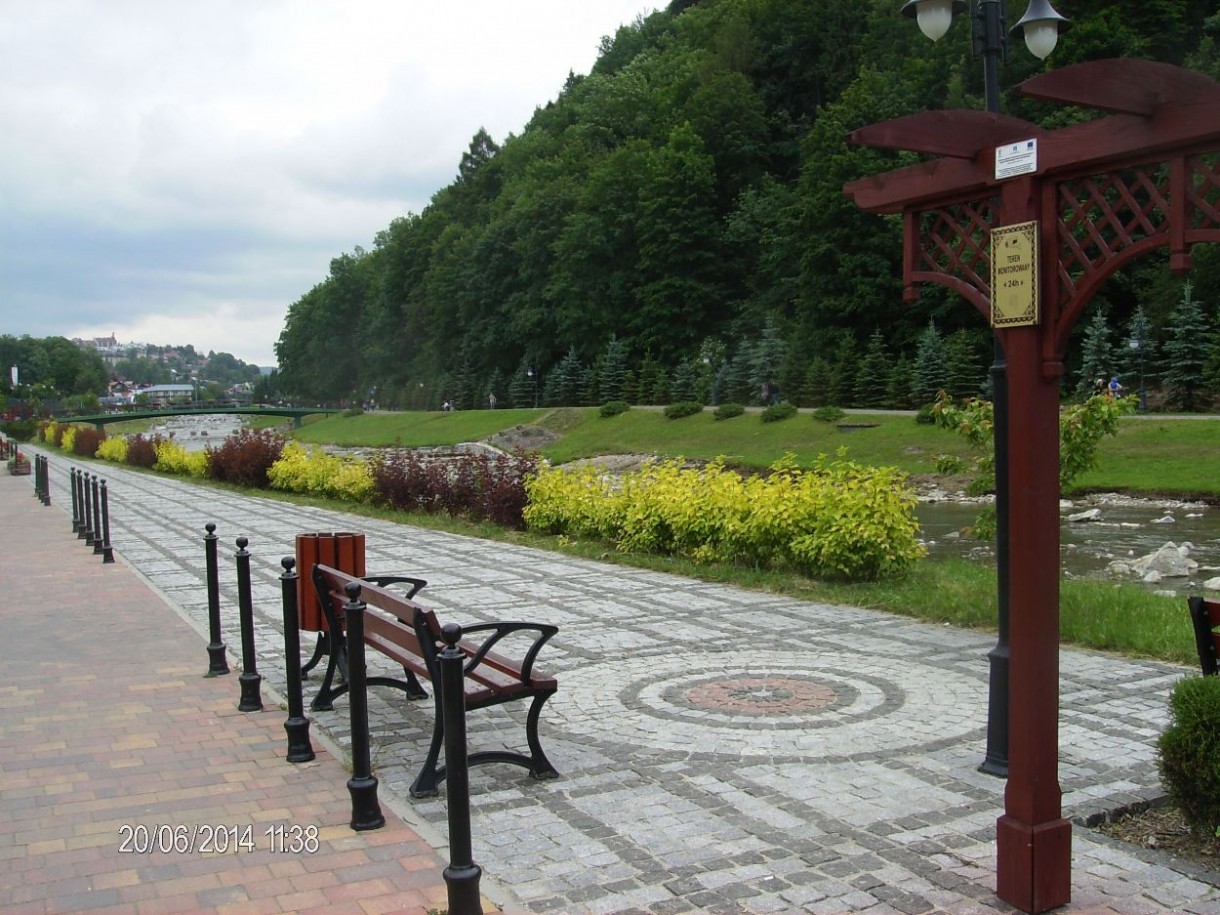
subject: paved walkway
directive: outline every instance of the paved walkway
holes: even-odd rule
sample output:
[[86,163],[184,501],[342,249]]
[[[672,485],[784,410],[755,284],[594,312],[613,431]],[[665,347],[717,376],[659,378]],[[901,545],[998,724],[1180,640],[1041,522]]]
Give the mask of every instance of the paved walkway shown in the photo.
[[385,829],[355,834],[346,824],[351,815],[344,766],[322,747],[313,763],[285,763],[284,715],[269,694],[262,714],[237,712],[239,666],[228,676],[207,679],[206,641],[123,561],[106,566],[71,531],[71,515],[34,499],[31,477],[0,476],[0,618],[6,647],[0,695],[0,913],[222,913],[419,913],[446,903],[442,858],[428,844],[391,812]]
[[[416,574],[430,581],[420,600],[459,622],[520,617],[558,624],[560,631],[538,662],[562,684],[543,716],[543,745],[562,778],[534,783],[513,767],[482,767],[471,772],[476,861],[484,868],[484,893],[506,907],[542,913],[985,913],[1013,911],[994,897],[994,821],[1002,809],[1003,782],[977,772],[983,746],[990,637],[854,609],[824,605],[189,486],[180,481],[108,467],[112,542],[117,552],[202,631],[206,617],[202,540],[205,522],[215,522],[221,537],[226,644],[238,646],[232,561],[235,537],[250,538],[260,670],[269,689],[281,690],[279,563],[300,531],[359,530],[367,533],[368,569]],[[1062,654],[1061,779],[1066,815],[1081,823],[1160,794],[1153,743],[1164,724],[1167,693],[1184,668],[1067,650]],[[1112,842],[1080,825],[1074,832],[1072,912],[1220,913],[1220,877]],[[430,730],[431,705],[405,703],[395,691],[377,691],[370,704],[381,799],[444,834],[444,797],[412,802],[406,793]],[[519,710],[499,708],[470,716],[471,749],[522,744]],[[347,743],[346,703],[313,715],[313,732]],[[65,510],[68,460],[52,452],[53,509],[35,506],[43,514]],[[229,712],[238,684],[226,679],[190,682],[193,690],[220,685],[219,705],[234,728],[250,718]],[[172,807],[151,801],[144,821],[178,821]],[[265,738],[280,751],[277,720]],[[323,821],[342,832],[346,812]],[[23,801],[5,784],[4,805]],[[207,663],[200,637],[195,665]],[[177,624],[162,610],[157,626]]]

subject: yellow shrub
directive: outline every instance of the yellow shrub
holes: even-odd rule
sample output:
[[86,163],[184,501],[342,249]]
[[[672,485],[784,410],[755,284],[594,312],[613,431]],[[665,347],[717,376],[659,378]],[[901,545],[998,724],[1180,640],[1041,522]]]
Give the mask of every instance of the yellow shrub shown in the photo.
[[818,578],[871,579],[903,571],[923,554],[914,513],[915,500],[903,474],[891,468],[868,468],[839,459],[832,462],[824,457],[812,471],[801,472],[790,454],[771,468],[771,474],[746,480],[717,461],[700,470],[683,468],[681,459],[652,464],[614,480],[589,469],[571,472],[543,467],[528,483],[527,526],[552,533],[610,539],[622,550],[684,555],[698,562],[737,562],[763,567],[788,566]]
[[127,439],[122,437],[105,438],[99,445],[96,454],[99,459],[120,463],[124,463],[127,457],[128,449]]
[[206,451],[190,451],[178,443],[168,440],[162,440],[155,445],[156,459],[153,469],[162,472],[195,477],[206,477],[208,473],[208,456]]
[[76,434],[77,430],[75,426],[67,425],[63,430],[59,445],[64,452],[73,453]]
[[289,442],[284,448],[279,459],[269,468],[268,479],[272,488],[355,502],[366,502],[373,492],[373,480],[371,468],[367,462],[337,457],[319,449],[307,449],[297,442]]

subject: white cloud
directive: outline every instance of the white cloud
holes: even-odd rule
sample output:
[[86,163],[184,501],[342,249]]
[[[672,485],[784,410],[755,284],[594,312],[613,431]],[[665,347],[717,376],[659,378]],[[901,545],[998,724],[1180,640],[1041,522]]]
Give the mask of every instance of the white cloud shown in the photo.
[[121,339],[193,345],[268,364],[288,305],[324,277],[330,258],[370,240],[396,216],[422,209],[436,190],[450,182],[473,134],[483,126],[500,142],[559,92],[569,71],[589,72],[601,37],[661,5],[662,0],[444,0],[39,0],[0,1],[0,333],[79,336],[116,332]]

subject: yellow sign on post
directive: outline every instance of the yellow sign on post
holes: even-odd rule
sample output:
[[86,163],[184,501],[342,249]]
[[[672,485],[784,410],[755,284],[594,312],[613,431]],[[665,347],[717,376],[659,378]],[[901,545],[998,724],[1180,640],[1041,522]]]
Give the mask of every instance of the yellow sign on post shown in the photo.
[[1033,326],[1039,323],[1039,270],[1037,222],[1032,221],[1008,226],[994,228],[991,233],[991,323],[993,327]]

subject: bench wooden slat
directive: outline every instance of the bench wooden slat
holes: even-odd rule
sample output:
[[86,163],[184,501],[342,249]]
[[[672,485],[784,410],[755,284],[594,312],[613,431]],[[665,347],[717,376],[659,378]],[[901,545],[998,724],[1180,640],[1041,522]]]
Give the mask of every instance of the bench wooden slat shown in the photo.
[[1192,596],[1187,599],[1195,635],[1197,651],[1202,672],[1206,676],[1214,676],[1220,674],[1220,600]]
[[[527,698],[532,700],[525,729],[530,755],[498,750],[469,754],[469,765],[485,762],[506,762],[526,767],[534,778],[549,778],[558,774],[543,752],[537,733],[541,707],[558,688],[557,679],[534,672],[533,663],[540,649],[559,630],[551,625],[512,621],[469,626],[468,633],[479,638],[464,638],[456,644],[466,658],[463,683],[467,711]],[[425,695],[415,676],[437,681],[440,673],[441,626],[435,615],[410,599],[378,583],[355,577],[319,563],[311,569],[315,587],[338,644],[342,644],[349,585],[359,585],[359,600],[363,602],[363,638],[360,650],[371,648],[403,667],[408,680],[381,677],[369,678],[370,685],[393,685],[413,696]],[[443,717],[439,690],[433,689],[435,716],[432,742],[422,769],[410,789],[412,796],[432,795],[446,775],[443,767],[437,765],[443,739]],[[492,649],[521,632],[531,639],[531,645],[520,661]],[[312,708],[324,709],[348,687],[331,687],[334,664],[330,665]]]

